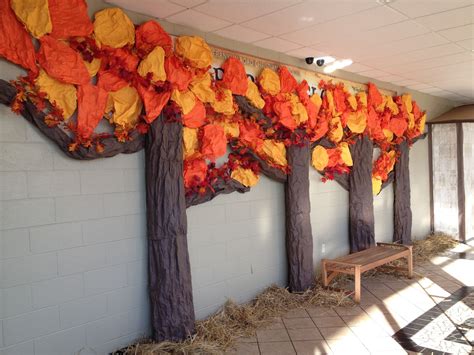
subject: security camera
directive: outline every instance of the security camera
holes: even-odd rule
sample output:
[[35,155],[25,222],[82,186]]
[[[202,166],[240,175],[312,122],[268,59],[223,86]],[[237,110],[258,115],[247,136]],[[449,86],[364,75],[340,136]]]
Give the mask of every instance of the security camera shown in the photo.
[[315,63],[318,67],[323,67],[325,64],[331,62],[325,59],[328,58],[333,58],[331,57],[306,57],[305,60],[306,64],[311,65]]
[[316,65],[320,67],[324,66],[325,62],[325,59],[321,58],[317,58],[319,59],[316,59]]

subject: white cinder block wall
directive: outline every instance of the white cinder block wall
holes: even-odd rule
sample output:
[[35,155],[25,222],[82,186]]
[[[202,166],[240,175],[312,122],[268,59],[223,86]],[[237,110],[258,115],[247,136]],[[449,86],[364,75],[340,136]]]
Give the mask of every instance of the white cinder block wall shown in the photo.
[[[75,161],[66,157],[23,119],[11,113],[8,108],[0,106],[0,189],[1,193],[0,276],[0,354],[43,355],[72,354],[88,346],[103,355],[149,333],[147,289],[143,154],[125,155],[89,162]],[[211,202],[188,209],[189,241],[196,315],[200,318],[216,311],[229,297],[241,303],[248,300],[271,283],[284,285],[286,281],[286,262],[284,238],[284,186],[262,177],[261,182],[248,193],[220,196]],[[311,168],[311,197],[315,263],[323,257],[334,257],[348,252],[348,194],[334,182],[322,183],[318,174]],[[390,186],[375,201],[377,240],[390,241],[392,232],[393,194]],[[414,191],[413,215],[426,215],[427,209]],[[425,233],[427,229],[421,228],[415,223],[414,227]]]
[[[128,344],[143,334],[149,334],[147,287],[146,235],[143,152],[88,162],[70,160],[22,118],[11,113],[9,109],[0,104],[0,355],[54,355],[77,354],[80,349],[92,349],[98,354],[105,354]],[[208,203],[188,209],[188,236],[196,316],[200,318],[216,311],[228,297],[243,303],[272,283],[286,285],[286,262],[284,236],[284,187],[263,177],[260,182],[250,193],[221,196]],[[348,194],[334,182],[322,183],[318,174],[310,169],[315,266],[319,265],[320,257],[335,257],[348,252]],[[412,184],[413,234],[421,238],[429,231],[429,206],[427,142],[422,140],[412,148],[410,165]],[[391,241],[392,231],[393,195],[391,186],[375,199],[376,234],[377,240]],[[420,105],[433,113],[450,109],[446,102],[425,96],[420,97]],[[9,80],[21,73],[13,66],[0,61],[0,78]],[[232,48],[240,48],[238,43],[211,36],[207,39]],[[190,31],[185,28],[167,24],[174,34]],[[104,6],[100,1],[90,1],[88,5],[100,8]],[[273,53],[262,50],[263,55]],[[353,80],[366,80],[354,76]]]

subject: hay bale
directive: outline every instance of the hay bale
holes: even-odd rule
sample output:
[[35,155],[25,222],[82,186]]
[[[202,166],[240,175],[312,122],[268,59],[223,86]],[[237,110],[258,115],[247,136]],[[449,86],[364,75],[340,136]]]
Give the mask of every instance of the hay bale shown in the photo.
[[[278,317],[293,309],[320,306],[332,307],[354,305],[349,292],[336,289],[352,279],[349,276],[343,275],[334,280],[333,289],[323,289],[320,279],[315,280],[317,285],[303,293],[290,293],[288,289],[276,286],[272,286],[266,289],[253,300],[247,304],[239,305],[229,300],[219,312],[204,320],[196,322],[196,334],[182,342],[168,342],[154,343],[150,340],[143,340],[121,351],[125,355],[187,354],[220,354],[224,351],[234,346],[236,338],[252,336],[258,328],[268,325],[274,317]],[[441,233],[437,233],[413,242],[413,255],[415,263],[428,260],[456,246],[458,242],[451,237]],[[390,274],[396,276],[400,276],[400,271],[396,271],[382,267],[363,274],[364,278]],[[397,260],[390,264],[399,267],[407,266],[405,260]]]
[[170,353],[179,354],[204,353],[208,354],[221,353],[234,345],[237,338],[252,336],[257,329],[269,324],[273,318],[281,316],[291,309],[318,306],[333,306],[352,305],[353,303],[348,292],[324,289],[318,281],[316,286],[303,293],[298,294],[289,292],[288,289],[276,286],[272,286],[266,289],[251,302],[241,305],[228,301],[219,312],[204,320],[196,322],[196,334],[192,337],[183,342],[167,342],[155,343],[146,341],[135,344],[122,352],[128,355],[150,355]]

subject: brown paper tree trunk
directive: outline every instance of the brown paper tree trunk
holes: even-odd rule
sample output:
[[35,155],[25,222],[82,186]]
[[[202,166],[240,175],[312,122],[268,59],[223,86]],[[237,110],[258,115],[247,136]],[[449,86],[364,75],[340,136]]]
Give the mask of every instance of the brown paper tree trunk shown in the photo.
[[350,252],[355,252],[369,248],[375,244],[374,221],[373,201],[372,178],[372,166],[373,144],[366,135],[357,139],[356,143],[350,147],[353,161],[353,166],[349,178],[349,216],[350,230],[349,232]]
[[400,155],[395,165],[394,192],[394,230],[393,241],[397,243],[407,244],[411,244],[412,215],[410,197],[409,155],[409,147],[407,141],[403,141],[399,146]]
[[288,264],[289,286],[290,290],[294,292],[301,292],[306,290],[312,286],[314,281],[313,246],[310,212],[309,173],[309,166],[311,150],[308,141],[302,146],[290,146],[287,150],[287,155],[288,163],[291,168],[285,187],[286,211],[286,240]]
[[146,196],[149,272],[149,290],[153,339],[157,341],[170,340],[182,340],[193,333],[195,320],[193,303],[191,274],[187,243],[187,224],[185,190],[183,179],[182,125],[178,122],[166,122],[163,114],[151,124],[145,143],[146,165]]

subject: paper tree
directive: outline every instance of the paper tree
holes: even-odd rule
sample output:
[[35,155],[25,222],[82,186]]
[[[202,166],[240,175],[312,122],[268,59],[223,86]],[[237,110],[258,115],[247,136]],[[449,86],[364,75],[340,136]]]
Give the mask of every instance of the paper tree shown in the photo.
[[[289,265],[289,285],[292,291],[303,291],[312,285],[314,279],[308,178],[312,147],[317,146],[313,152],[313,164],[329,178],[333,176],[351,188],[351,195],[366,199],[367,191],[372,191],[372,132],[360,128],[355,133],[352,121],[340,107],[349,104],[360,126],[363,114],[369,128],[373,126],[371,112],[373,96],[369,91],[369,101],[365,109],[343,91],[329,83],[320,83],[327,94],[309,96],[307,82],[297,83],[287,68],[280,68],[278,74],[266,67],[255,83],[248,79],[243,64],[234,58],[228,58],[222,67],[224,74],[222,80],[217,80],[208,73],[213,58],[209,47],[200,37],[182,36],[173,40],[156,21],[148,21],[136,27],[121,9],[109,8],[97,12],[92,23],[87,14],[87,5],[84,0],[64,1],[56,0],[29,2],[18,0],[0,0],[0,56],[26,69],[28,74],[10,83],[0,80],[0,101],[29,121],[71,158],[87,160],[145,151],[149,288],[153,337],[157,341],[183,339],[194,332],[194,313],[191,276],[187,242],[186,207],[206,202],[223,193],[244,192],[257,183],[261,172],[286,184],[287,245]],[[412,107],[411,111],[421,133],[421,119]],[[404,142],[394,139],[403,156]],[[39,50],[35,51],[31,35],[39,42]],[[404,157],[400,162],[401,171],[407,167]],[[328,157],[326,166],[320,165],[325,153]],[[361,233],[355,240],[366,240],[367,236]],[[351,171],[349,162],[351,156],[355,164]]]

